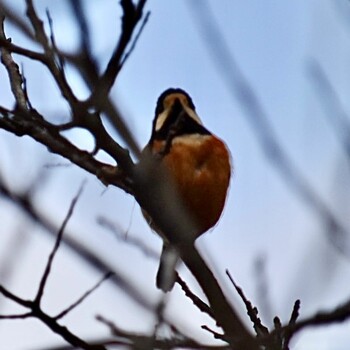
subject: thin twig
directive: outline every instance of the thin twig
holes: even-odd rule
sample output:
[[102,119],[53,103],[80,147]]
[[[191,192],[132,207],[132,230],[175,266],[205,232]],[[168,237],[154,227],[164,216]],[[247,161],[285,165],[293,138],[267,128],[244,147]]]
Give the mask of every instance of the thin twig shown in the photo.
[[152,12],[148,11],[145,16],[141,24],[140,28],[133,41],[129,49],[125,54],[121,60],[120,64],[120,68],[121,70],[123,66],[126,62],[131,54],[134,50],[139,39],[148,21],[151,13]]
[[31,317],[33,317],[33,313],[31,312],[27,312],[29,313],[18,314],[4,315],[0,315],[0,319],[25,319]]
[[62,75],[66,75],[64,73],[64,59],[63,55],[61,55],[56,44],[56,41],[53,28],[53,22],[52,18],[48,9],[46,9],[46,13],[49,25],[50,31],[50,38],[52,46],[53,51],[57,57],[58,58],[59,68],[61,72]]
[[50,273],[53,261],[60,245],[62,238],[63,233],[67,224],[73,213],[76,204],[82,192],[85,182],[83,182],[77,193],[75,197],[73,198],[66,216],[58,232],[56,241],[52,251],[49,256],[48,261],[41,280],[39,286],[37,294],[35,298],[35,303],[40,305],[48,277]]
[[225,335],[217,332],[213,330],[206,325],[202,325],[201,327],[202,329],[207,331],[212,334],[215,339],[219,339],[225,341],[226,339],[225,340]]
[[215,319],[214,315],[210,307],[190,290],[188,286],[182,278],[177,274],[176,278],[176,282],[180,285],[185,294],[193,303],[199,310],[207,314],[212,318]]
[[64,317],[65,316],[75,308],[79,305],[105,281],[110,278],[113,274],[113,272],[107,272],[100,281],[99,281],[91,288],[87,291],[76,301],[64,310],[54,317],[55,320],[57,320]]
[[299,316],[299,313],[301,302],[300,300],[296,300],[294,305],[292,313],[288,324],[291,325],[296,323]]
[[233,278],[228,270],[226,270],[226,274],[235,288],[237,292],[243,301],[246,307],[248,316],[249,316],[253,324],[258,336],[265,335],[269,333],[268,328],[262,324],[261,320],[258,316],[258,312],[257,308],[252,306],[252,304],[246,297],[243,292],[242,288],[239,287],[235,282]]
[[14,294],[5,288],[4,286],[0,285],[0,293],[4,295],[7,298],[22,306],[27,308],[31,308],[32,307],[32,303],[30,300],[26,300],[19,297]]
[[58,66],[55,58],[56,54],[55,49],[51,46],[48,38],[45,32],[43,22],[38,16],[34,7],[32,0],[26,0],[27,8],[27,15],[33,27],[37,41],[40,43],[44,50],[45,54],[47,58],[44,63],[50,71],[58,86],[63,96],[67,101],[72,109],[75,111],[79,110],[78,106],[80,106],[78,101],[66,79],[65,75],[62,69]]

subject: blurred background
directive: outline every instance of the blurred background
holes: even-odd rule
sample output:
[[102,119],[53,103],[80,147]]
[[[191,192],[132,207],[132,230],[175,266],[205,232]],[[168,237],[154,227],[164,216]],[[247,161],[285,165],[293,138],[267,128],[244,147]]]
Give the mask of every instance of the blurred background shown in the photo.
[[[152,13],[135,49],[119,75],[111,94],[141,148],[148,142],[157,98],[167,87],[181,87],[190,94],[205,125],[226,142],[231,151],[234,172],[224,213],[217,226],[198,240],[197,245],[217,275],[231,301],[250,327],[243,304],[225,274],[227,268],[247,297],[257,306],[264,323],[271,327],[275,315],[288,322],[295,299],[301,299],[301,319],[321,311],[331,310],[350,298],[350,171],[350,126],[348,93],[350,88],[350,3],[346,0],[242,1],[148,0],[146,7]],[[127,242],[136,238],[159,255],[162,242],[144,222],[139,207],[132,197],[117,188],[106,188],[94,177],[26,137],[19,138],[0,129],[0,172],[2,180],[16,193],[31,191],[37,210],[58,226],[62,223],[72,199],[84,180],[85,186],[66,231],[117,271],[140,293],[148,305],[154,306],[161,297],[154,283],[158,261]],[[0,196],[0,282],[13,292],[26,299],[34,296],[54,240],[10,202]],[[101,314],[126,330],[149,333],[153,331],[156,320],[152,310],[143,306],[126,292],[107,281],[82,304],[61,321],[86,340],[107,337],[110,330],[94,318]],[[44,298],[44,310],[55,315],[75,300],[102,277],[102,273],[93,269],[71,250],[62,245],[55,260]],[[109,59],[120,33],[121,9],[117,0],[90,1],[84,0],[84,6],[90,26],[93,53],[102,72]],[[50,121],[57,123],[67,122],[70,116],[68,109],[52,79],[40,64],[15,55],[18,63],[22,64],[30,99],[34,107]],[[37,320],[1,320],[0,325],[0,347],[10,350],[49,349],[66,343]],[[214,327],[206,316],[198,311],[177,286],[167,297],[165,314],[184,332],[202,341],[215,343],[210,334],[199,327],[204,323]],[[78,41],[78,28],[69,2],[36,0],[35,5],[48,30],[45,11],[50,10],[57,46],[66,52],[75,52]],[[348,350],[350,328],[349,321],[325,327],[310,328],[299,333],[292,341],[291,349]],[[5,69],[0,65],[0,105],[12,108],[13,100]],[[75,70],[67,64],[66,76],[80,99],[88,97],[88,89]],[[90,135],[79,129],[64,134],[82,149],[92,150],[94,144]],[[38,50],[37,46],[9,23],[5,23],[5,31],[15,44]],[[25,17],[25,1],[3,1],[18,15]],[[22,311],[15,305],[1,297],[0,314]],[[188,271],[182,266],[179,272],[195,292],[202,294]],[[100,224],[101,218],[113,224],[120,237]],[[114,138],[124,146],[123,140],[110,128]],[[111,162],[106,154],[97,154],[100,160]]]

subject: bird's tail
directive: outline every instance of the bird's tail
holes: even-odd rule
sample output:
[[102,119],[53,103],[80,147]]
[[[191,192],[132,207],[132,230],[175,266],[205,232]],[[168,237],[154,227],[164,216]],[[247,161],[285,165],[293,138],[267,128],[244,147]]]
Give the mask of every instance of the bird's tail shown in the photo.
[[175,248],[165,244],[163,246],[162,253],[160,258],[160,262],[156,278],[156,286],[160,289],[165,292],[169,292],[173,287],[175,283],[176,277],[176,266],[179,260],[179,254]]

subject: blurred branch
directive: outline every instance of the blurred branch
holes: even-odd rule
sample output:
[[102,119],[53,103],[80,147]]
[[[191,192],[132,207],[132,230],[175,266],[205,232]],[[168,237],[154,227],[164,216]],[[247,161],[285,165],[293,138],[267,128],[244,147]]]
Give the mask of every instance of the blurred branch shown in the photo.
[[97,219],[97,223],[112,233],[118,240],[126,243],[131,246],[135,247],[140,251],[147,257],[149,257],[153,259],[159,260],[159,255],[156,251],[149,247],[145,245],[144,241],[138,239],[134,237],[126,236],[122,231],[120,227],[117,227],[117,225],[107,218],[100,215]]
[[253,88],[240,69],[234,56],[231,52],[224,35],[221,31],[217,22],[214,17],[209,5],[208,1],[199,2],[192,0],[188,2],[193,14],[192,17],[197,24],[200,33],[206,47],[215,67],[225,83],[232,98],[237,99],[241,106],[259,142],[264,153],[267,158],[294,192],[317,214],[321,221],[325,223],[331,235],[330,242],[338,251],[346,256],[349,256],[349,248],[346,241],[349,235],[347,231],[328,207],[310,185],[288,156],[279,141],[269,121],[269,118]]
[[259,305],[260,315],[263,315],[266,320],[272,321],[272,310],[273,310],[269,293],[269,279],[267,275],[266,266],[266,258],[261,255],[256,258],[254,262],[254,280],[256,284],[256,289],[257,301]]
[[178,348],[187,349],[200,349],[217,350],[230,349],[226,346],[213,346],[201,344],[190,338],[186,337],[179,337],[181,338],[174,337],[167,339],[156,339],[152,336],[145,335],[126,331],[117,326],[112,322],[101,316],[96,316],[97,320],[106,325],[110,330],[113,335],[116,336],[119,341],[123,341],[132,349],[174,349]]
[[25,319],[33,316],[31,312],[27,312],[29,313],[17,314],[5,315],[1,314],[0,316],[0,320],[3,319],[10,320],[21,319]]
[[92,81],[97,81],[98,77],[98,68],[96,60],[93,58],[92,53],[91,37],[90,28],[88,24],[82,0],[68,0],[69,3],[72,9],[79,26],[79,39],[80,45],[78,57],[79,66],[84,70],[86,66],[86,71],[89,72],[88,74],[92,75]]
[[[93,269],[101,273],[105,273],[107,271],[113,271],[113,274],[109,280],[117,287],[124,292],[136,302],[147,310],[154,310],[154,306],[148,301],[146,299],[144,295],[139,289],[132,286],[120,271],[105,262],[92,251],[75,239],[76,235],[69,233],[62,237],[62,243],[74,253],[76,254]],[[16,205],[34,221],[45,229],[43,232],[52,236],[58,231],[55,225],[39,212],[36,209],[33,205],[30,198],[13,192],[2,182],[0,177],[0,195],[12,202]]]
[[[114,224],[106,218],[102,217],[98,217],[98,223],[102,226],[109,230],[120,240],[124,241],[129,244],[136,247],[147,256],[157,259],[159,259],[159,255],[149,248],[145,246],[143,242],[134,238],[129,238],[131,237],[125,238],[121,233],[121,229]],[[181,287],[185,294],[201,312],[207,313],[210,317],[214,318],[213,313],[209,306],[192,292],[184,280],[177,274],[176,281]]]
[[[137,350],[140,349],[147,350],[145,349],[149,349],[145,346],[150,343],[151,339],[148,335],[136,334],[128,332],[123,331],[121,332],[125,332],[125,337],[119,337],[119,339],[102,339],[94,341],[90,341],[89,343],[96,346],[111,346],[114,348],[118,346],[123,349],[128,348]],[[208,345],[202,344],[190,339],[189,340],[173,339],[158,339],[154,342],[157,346],[157,349],[165,350],[178,349],[192,349],[215,350],[230,350],[231,348],[227,346],[222,346]],[[41,350],[73,350],[77,349],[76,347],[58,346],[52,347],[46,347]],[[131,342],[127,337],[129,334],[133,339],[137,338],[137,342]],[[146,343],[141,342],[145,339]]]
[[25,21],[13,10],[7,6],[4,0],[0,0],[0,17],[5,17],[28,38],[34,41],[35,37],[32,32],[31,29]]
[[319,63],[312,59],[307,66],[307,70],[308,76],[319,98],[319,100],[324,109],[326,117],[329,123],[329,126],[333,128],[338,140],[340,141],[350,162],[350,121],[348,113],[346,113],[336,92],[329,79]]

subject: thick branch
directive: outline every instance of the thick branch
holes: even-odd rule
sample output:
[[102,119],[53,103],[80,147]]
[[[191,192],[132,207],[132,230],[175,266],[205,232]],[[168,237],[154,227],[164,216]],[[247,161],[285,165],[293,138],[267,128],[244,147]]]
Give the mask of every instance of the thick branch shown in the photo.
[[88,152],[79,150],[59,133],[59,128],[41,119],[25,118],[27,117],[19,118],[7,117],[14,112],[2,110],[0,112],[3,116],[0,115],[0,128],[4,129],[18,136],[22,136],[27,135],[48,148],[50,152],[60,155],[75,164],[98,177],[100,179],[108,179],[109,184],[112,184],[122,189],[128,193],[130,193],[131,189],[127,184],[125,177],[122,173],[113,173],[113,177],[107,170],[111,167],[108,165],[98,161]]
[[[22,88],[23,80],[21,74],[20,74],[18,65],[14,61],[9,51],[5,47],[1,47],[0,51],[1,53],[1,61],[5,67],[8,73],[9,78],[12,92],[15,98],[18,107],[22,109],[27,109],[27,101],[26,96]],[[2,41],[6,41],[6,38],[4,30],[4,17],[0,14],[0,38]]]

